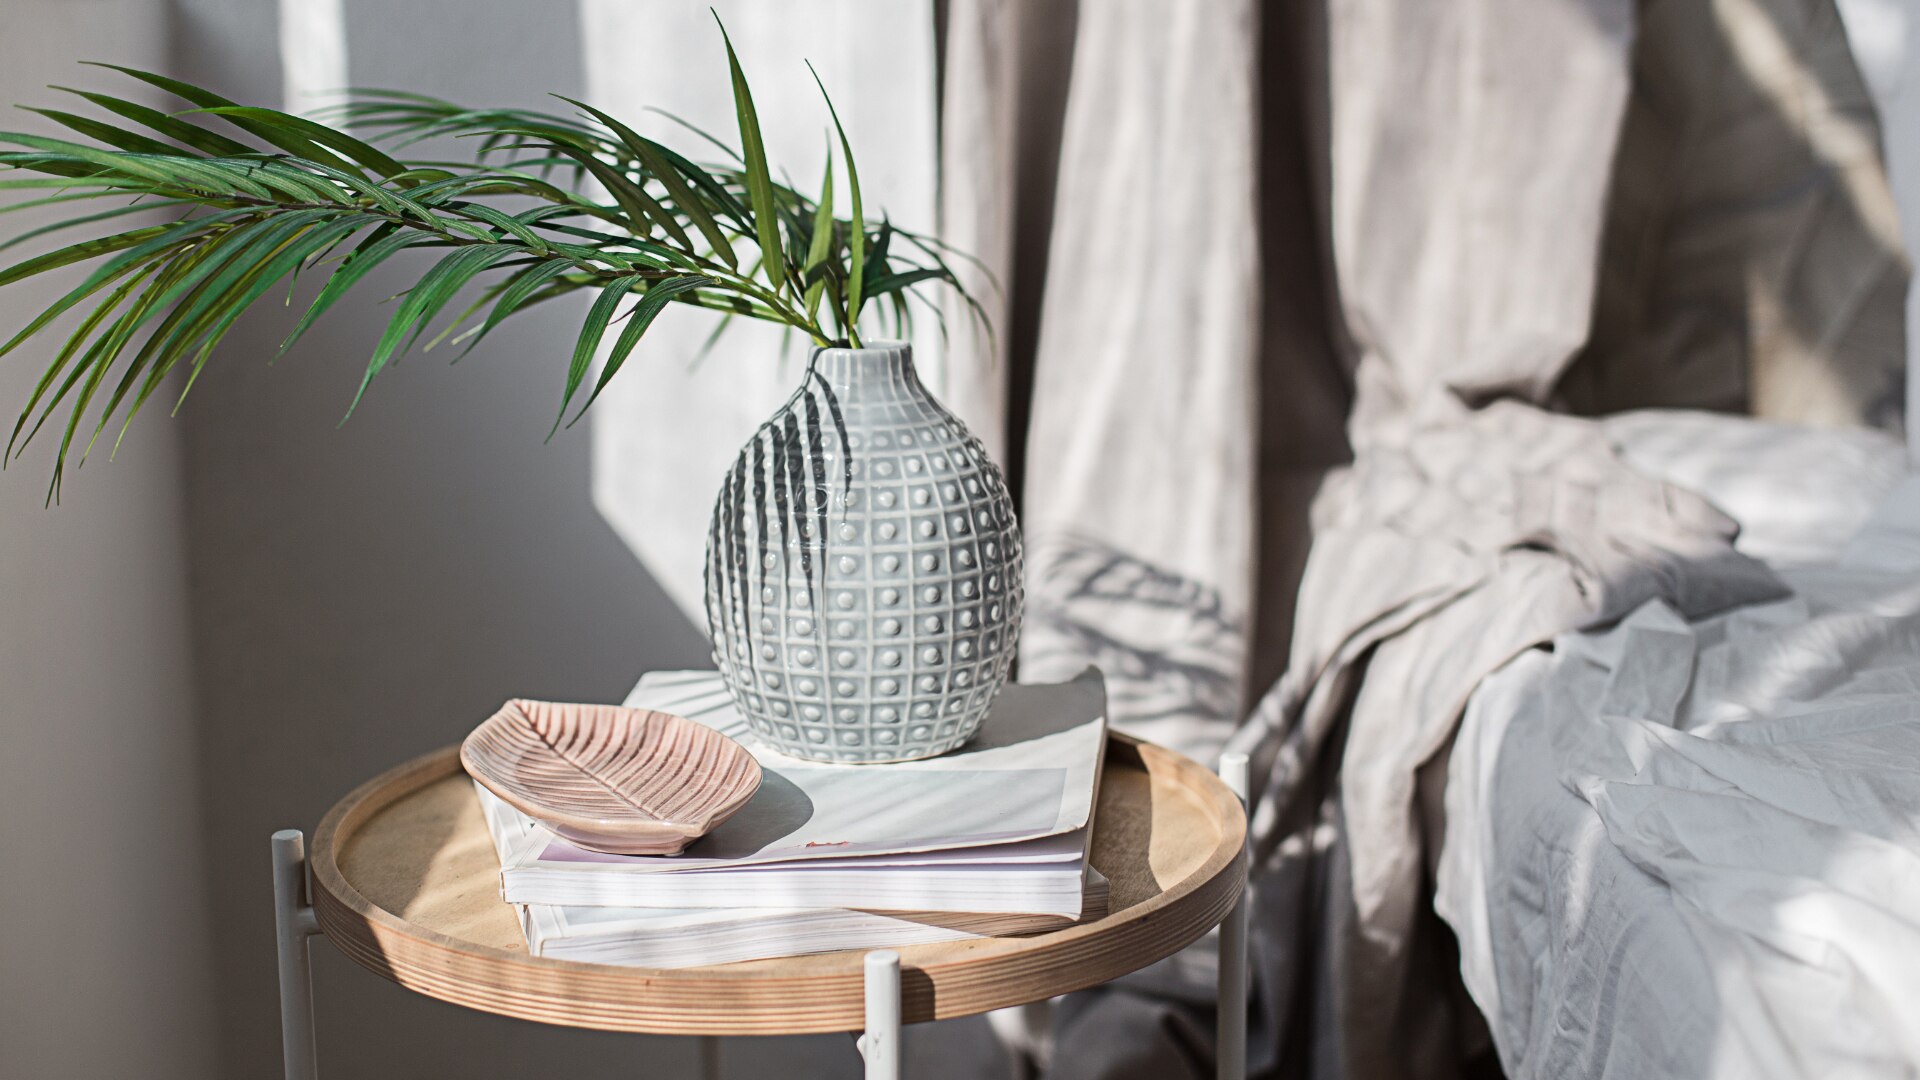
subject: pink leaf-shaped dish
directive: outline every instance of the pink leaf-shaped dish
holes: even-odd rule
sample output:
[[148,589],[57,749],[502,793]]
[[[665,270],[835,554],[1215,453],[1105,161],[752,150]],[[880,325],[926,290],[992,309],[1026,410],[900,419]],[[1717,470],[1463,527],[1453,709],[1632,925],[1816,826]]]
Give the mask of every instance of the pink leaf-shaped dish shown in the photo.
[[601,705],[567,704],[515,699],[474,730],[462,744],[461,761],[469,774],[500,798],[578,846],[616,854],[675,855],[747,804],[763,779],[759,765],[741,745],[717,731],[679,716],[652,710]]

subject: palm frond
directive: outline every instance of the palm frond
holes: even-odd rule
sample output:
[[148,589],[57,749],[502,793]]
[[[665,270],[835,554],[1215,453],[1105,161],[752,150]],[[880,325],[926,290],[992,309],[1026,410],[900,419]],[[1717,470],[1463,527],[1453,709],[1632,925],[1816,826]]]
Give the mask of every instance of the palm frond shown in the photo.
[[[835,217],[833,155],[815,196],[774,180],[744,72],[722,29],[740,136],[739,149],[681,122],[727,159],[703,165],[592,105],[567,99],[571,116],[521,108],[476,108],[404,91],[362,91],[310,118],[236,103],[201,87],[137,69],[100,65],[178,98],[185,107],[169,112],[99,91],[56,88],[99,110],[97,117],[50,107],[29,110],[61,128],[65,137],[0,130],[0,190],[28,196],[7,208],[72,207],[73,213],[9,238],[0,249],[69,229],[116,228],[0,267],[0,287],[73,265],[92,271],[0,345],[0,357],[15,351],[69,313],[78,315],[20,412],[0,462],[15,460],[58,411],[66,410],[48,498],[56,500],[71,453],[85,454],[116,416],[125,428],[170,375],[184,371],[182,401],[237,318],[280,283],[320,273],[325,279],[281,346],[283,352],[375,269],[405,250],[437,255],[396,305],[368,361],[348,415],[383,370],[422,341],[476,344],[506,319],[548,299],[579,293],[593,296],[567,366],[556,430],[580,395],[606,335],[620,329],[572,422],[588,410],[669,303],[770,321],[824,344],[859,343],[858,322],[866,300],[886,300],[896,333],[911,327],[907,297],[927,283],[957,288],[978,318],[985,310],[960,285],[936,240],[894,228],[867,229],[850,141],[828,101],[852,207],[851,219]],[[466,160],[410,158],[405,150],[439,139],[470,150]],[[910,244],[910,258],[889,250],[896,236]]]

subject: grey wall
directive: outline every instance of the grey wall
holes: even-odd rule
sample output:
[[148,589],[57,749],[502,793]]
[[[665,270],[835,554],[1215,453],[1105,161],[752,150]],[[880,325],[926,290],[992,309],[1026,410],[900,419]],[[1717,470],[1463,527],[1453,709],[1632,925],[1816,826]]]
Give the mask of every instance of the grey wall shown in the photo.
[[[94,458],[57,511],[44,510],[50,441],[0,475],[0,706],[6,744],[0,754],[0,1039],[0,1076],[52,1080],[105,1077],[199,1080],[212,1072],[214,1037],[194,728],[177,427],[148,425],[131,435],[117,463]],[[74,81],[73,58],[84,56],[152,67],[165,64],[164,26],[159,7],[145,0],[7,0],[0,38],[0,101],[53,104],[45,83]],[[41,342],[0,360],[0,409],[8,427],[55,347]],[[8,337],[74,282],[59,275],[0,290],[0,327]],[[7,235],[50,218],[33,210],[0,218]],[[35,248],[20,247],[0,256],[8,266]]]
[[[581,428],[543,445],[579,310],[557,303],[505,326],[452,371],[439,353],[413,357],[379,380],[350,424],[337,428],[385,315],[377,299],[404,287],[413,263],[390,267],[277,364],[267,364],[291,317],[281,310],[256,312],[227,342],[183,411],[194,634],[203,707],[200,733],[210,895],[218,915],[219,1008],[227,1077],[270,1075],[278,1056],[265,838],[277,827],[312,828],[334,798],[405,757],[453,742],[510,696],[617,701],[646,667],[701,665],[705,646],[595,513],[588,496],[588,439]],[[494,1019],[431,1002],[373,978],[316,941],[317,1026],[324,1072],[353,1077],[572,1075],[632,1077],[638,1055],[669,1076],[691,1060],[686,1043],[587,1036]],[[347,3],[352,79],[475,100],[538,103],[547,89],[579,93],[578,27],[567,4],[508,14],[506,5]],[[245,100],[278,102],[274,5],[263,0],[178,1],[174,73]]]

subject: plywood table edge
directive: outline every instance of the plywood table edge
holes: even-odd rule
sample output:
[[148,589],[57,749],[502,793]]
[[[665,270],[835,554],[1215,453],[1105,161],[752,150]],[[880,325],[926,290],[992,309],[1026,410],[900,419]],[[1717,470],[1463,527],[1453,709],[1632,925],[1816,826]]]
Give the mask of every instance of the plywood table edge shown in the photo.
[[[863,1025],[863,976],[859,962],[832,962],[845,954],[791,958],[791,973],[728,965],[666,971],[544,958],[459,940],[410,922],[368,900],[344,877],[338,861],[352,832],[387,806],[459,769],[457,745],[423,755],[366,782],[333,806],[318,828],[309,861],[313,907],[323,935],[351,959],[378,974],[426,996],[487,1012],[552,1024],[611,1031],[684,1035],[759,1035],[858,1031]],[[1166,767],[1220,826],[1219,840],[1198,868],[1157,895],[1098,921],[1035,936],[970,942],[972,955],[925,958],[913,947],[902,950],[903,1021],[910,1023],[963,1016],[1039,1000],[1109,981],[1172,955],[1206,935],[1226,915],[1246,885],[1245,818],[1237,798],[1210,771],[1175,752],[1113,732],[1111,741],[1136,749],[1144,765]]]

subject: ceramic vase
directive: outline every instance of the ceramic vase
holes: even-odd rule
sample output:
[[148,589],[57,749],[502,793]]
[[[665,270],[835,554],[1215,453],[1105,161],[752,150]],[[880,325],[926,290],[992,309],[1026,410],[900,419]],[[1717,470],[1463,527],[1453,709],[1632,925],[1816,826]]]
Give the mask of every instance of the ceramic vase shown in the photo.
[[817,349],[796,394],[749,440],[723,482],[709,532],[705,599],[716,665],[736,704],[760,739],[787,754],[813,760],[868,763],[921,759],[956,749],[973,737],[1008,675],[1022,612],[1022,541],[1003,476],[965,426],[929,394],[915,372],[910,346],[888,342],[862,348]]

